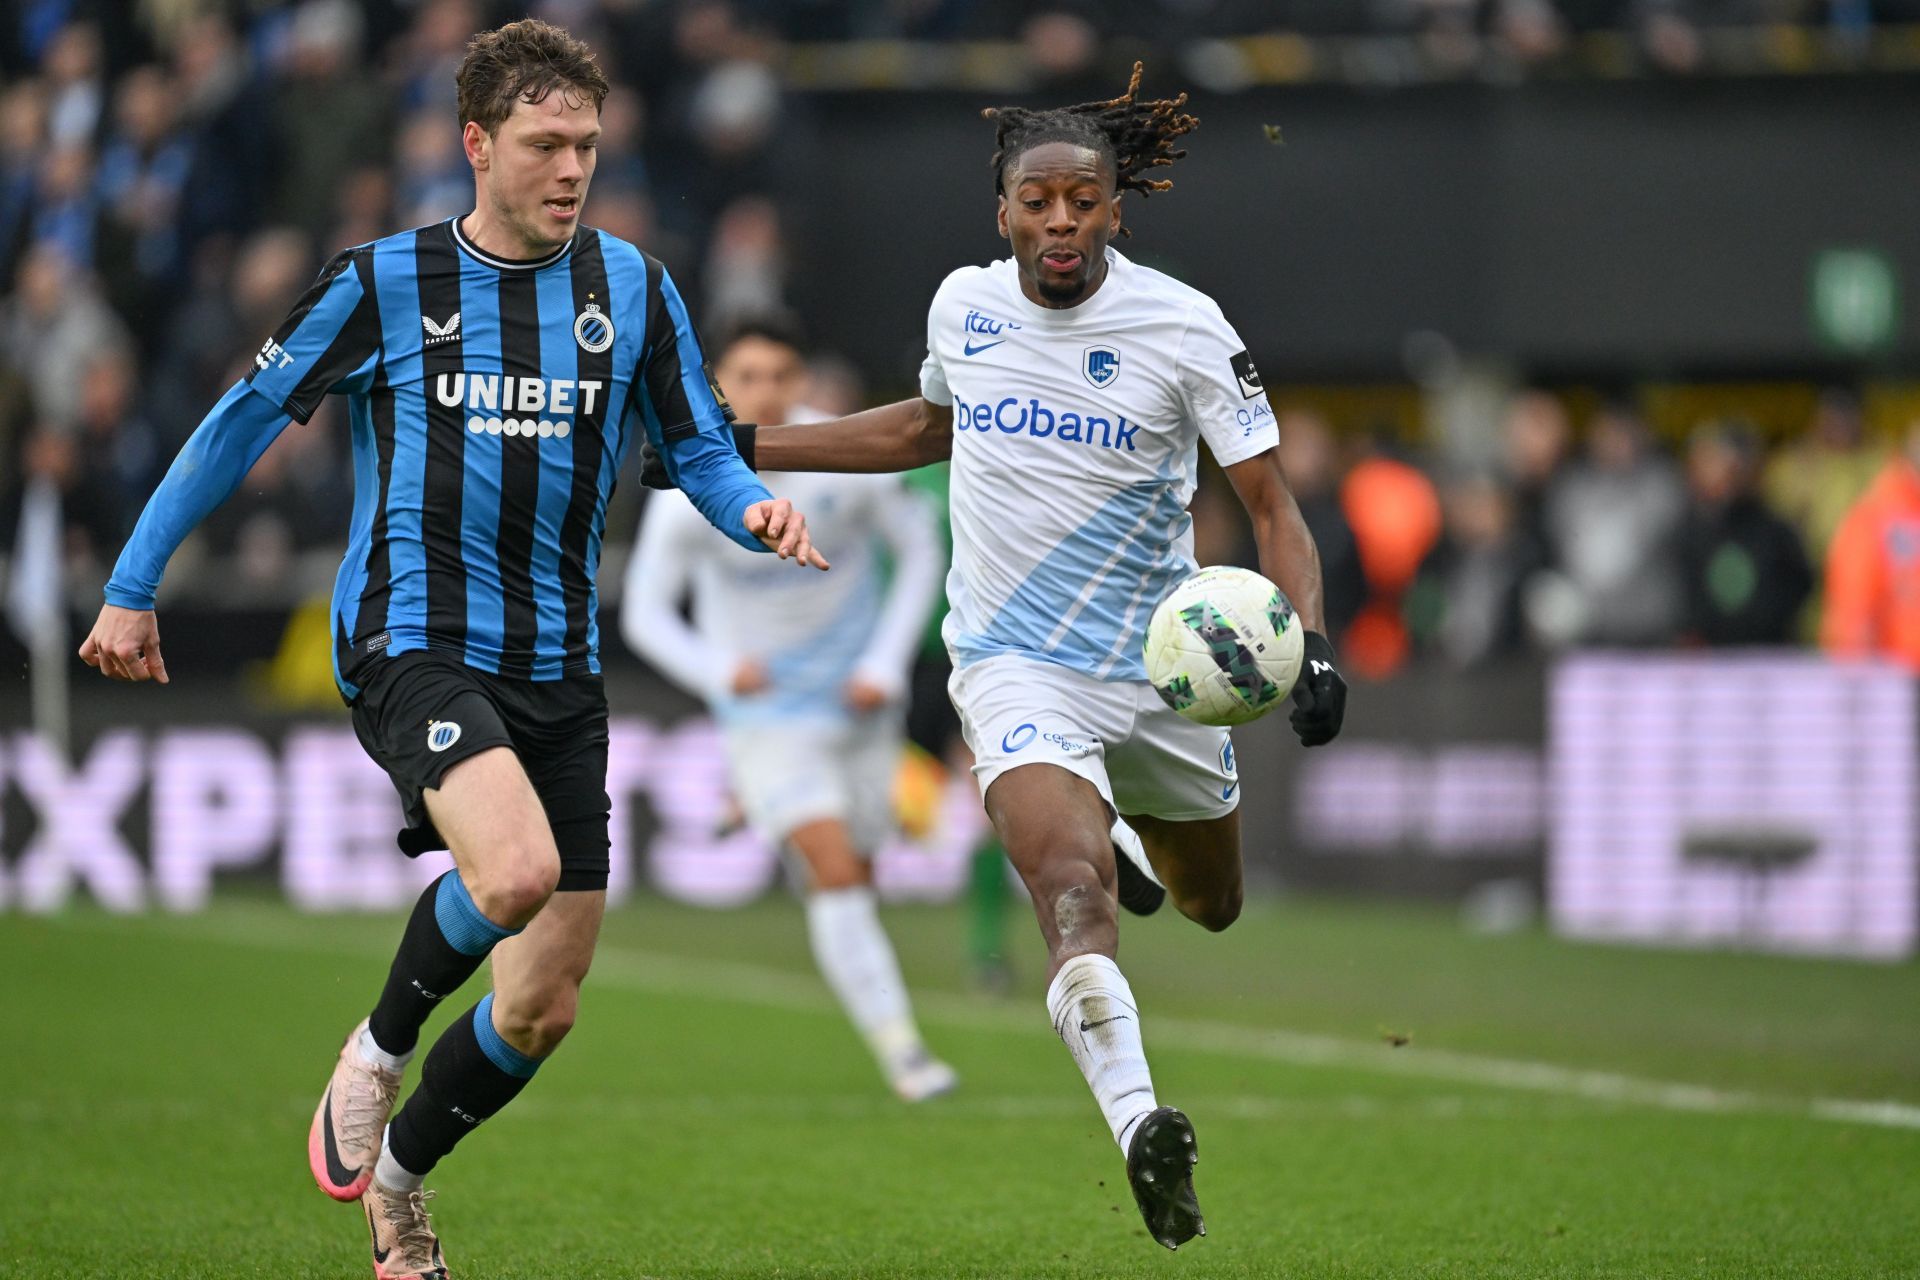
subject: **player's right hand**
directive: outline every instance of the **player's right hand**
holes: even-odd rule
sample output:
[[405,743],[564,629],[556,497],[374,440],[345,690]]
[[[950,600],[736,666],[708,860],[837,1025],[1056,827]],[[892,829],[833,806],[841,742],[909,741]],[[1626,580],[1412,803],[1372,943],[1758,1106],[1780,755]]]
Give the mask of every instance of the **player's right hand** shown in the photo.
[[134,610],[107,604],[103,608],[91,632],[79,650],[80,658],[110,678],[136,682],[152,679],[164,684],[170,682],[161,656],[156,613],[152,610]]
[[747,659],[737,665],[730,680],[729,689],[732,695],[739,697],[750,696],[764,691],[771,685],[770,677],[764,665],[757,660]]
[[783,559],[791,559],[801,566],[810,566],[824,571],[830,568],[828,561],[813,547],[807,529],[804,515],[794,510],[790,501],[785,499],[772,499],[749,505],[744,514],[746,529],[754,536]]

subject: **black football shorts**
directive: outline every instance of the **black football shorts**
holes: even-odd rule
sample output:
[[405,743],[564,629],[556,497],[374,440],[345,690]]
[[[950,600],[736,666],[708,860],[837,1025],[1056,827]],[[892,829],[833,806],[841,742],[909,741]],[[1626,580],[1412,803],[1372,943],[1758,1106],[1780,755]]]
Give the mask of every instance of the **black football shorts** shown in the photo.
[[403,801],[406,828],[398,834],[399,848],[410,857],[448,847],[427,813],[423,791],[438,788],[452,765],[495,746],[513,749],[544,806],[560,857],[559,891],[604,890],[609,875],[608,710],[602,677],[590,673],[543,681],[495,676],[445,654],[413,650],[372,663],[352,708],[352,722],[362,745],[391,778]]

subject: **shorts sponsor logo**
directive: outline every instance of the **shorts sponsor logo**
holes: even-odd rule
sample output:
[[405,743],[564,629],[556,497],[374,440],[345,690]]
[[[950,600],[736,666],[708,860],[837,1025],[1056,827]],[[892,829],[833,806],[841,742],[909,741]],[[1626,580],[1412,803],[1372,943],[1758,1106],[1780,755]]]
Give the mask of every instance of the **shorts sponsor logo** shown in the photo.
[[1032,743],[1038,734],[1036,726],[1031,723],[1024,723],[1011,730],[1003,737],[1002,750],[1009,753],[1016,753]]
[[1221,793],[1222,800],[1228,800],[1232,798],[1238,786],[1238,780],[1234,779],[1223,786]]
[[429,721],[427,736],[428,749],[435,753],[444,752],[458,742],[462,734],[462,728],[458,723],[449,721]]
[[1043,740],[1056,746],[1068,754],[1078,754],[1086,752],[1090,749],[1087,744],[1058,733],[1048,733],[1043,736]]
[[1089,383],[1096,388],[1104,389],[1110,385],[1118,375],[1121,356],[1117,349],[1110,346],[1096,345],[1087,348],[1083,355],[1083,374]]

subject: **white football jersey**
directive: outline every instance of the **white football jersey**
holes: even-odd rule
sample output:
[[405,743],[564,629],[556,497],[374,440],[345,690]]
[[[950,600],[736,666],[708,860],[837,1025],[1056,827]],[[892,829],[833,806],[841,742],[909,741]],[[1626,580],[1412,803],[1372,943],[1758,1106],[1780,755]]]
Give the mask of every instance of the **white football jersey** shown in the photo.
[[[648,502],[626,578],[620,623],[629,645],[677,683],[704,699],[728,726],[798,720],[837,723],[848,719],[843,687],[853,676],[900,696],[937,592],[943,563],[936,516],[924,496],[908,489],[897,475],[766,474],[762,479],[806,517],[811,538],[834,565],[826,574],[740,547],[711,527],[680,491],[656,492]],[[736,665],[750,658],[764,664],[771,687],[750,697],[735,697],[729,687]],[[679,600],[691,588],[694,627],[679,616]],[[794,414],[793,421],[809,420],[818,415]]]
[[925,399],[954,409],[951,509],[954,551],[944,636],[957,668],[1000,653],[1019,653],[1109,680],[1144,679],[1142,644],[1151,609],[1195,566],[1187,505],[1196,486],[1197,440],[1203,437],[1222,466],[1244,461],[1278,444],[1275,418],[1245,346],[1209,296],[1108,249],[1109,275],[1089,301],[1068,309],[1041,308],[1022,295],[1012,259],[956,271],[944,280],[931,305],[921,387]]

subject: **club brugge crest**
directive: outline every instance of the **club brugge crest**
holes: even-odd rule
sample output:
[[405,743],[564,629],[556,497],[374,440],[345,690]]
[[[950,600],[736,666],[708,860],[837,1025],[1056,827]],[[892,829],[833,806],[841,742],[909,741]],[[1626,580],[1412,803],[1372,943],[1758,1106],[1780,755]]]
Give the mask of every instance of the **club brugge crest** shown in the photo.
[[596,354],[606,351],[614,341],[614,330],[610,320],[597,304],[589,302],[576,318],[573,331],[579,346],[588,352]]
[[1083,375],[1095,388],[1105,388],[1117,377],[1120,359],[1120,353],[1114,347],[1101,345],[1087,348],[1083,357]]

